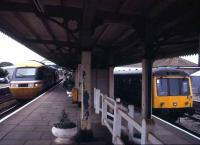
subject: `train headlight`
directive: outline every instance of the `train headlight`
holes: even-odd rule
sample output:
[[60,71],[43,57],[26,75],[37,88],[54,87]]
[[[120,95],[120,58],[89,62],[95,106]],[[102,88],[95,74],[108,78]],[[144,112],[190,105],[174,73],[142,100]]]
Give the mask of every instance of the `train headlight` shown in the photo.
[[36,87],[40,87],[41,85],[41,83],[35,83],[34,86]]
[[177,106],[177,102],[173,102],[173,106]]
[[164,102],[161,102],[160,105],[162,108],[164,106]]

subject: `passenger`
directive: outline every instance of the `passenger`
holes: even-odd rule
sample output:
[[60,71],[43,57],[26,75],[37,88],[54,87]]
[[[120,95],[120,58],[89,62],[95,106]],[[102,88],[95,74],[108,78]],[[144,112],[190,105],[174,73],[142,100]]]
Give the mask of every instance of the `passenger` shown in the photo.
[[63,84],[63,86],[66,90],[67,96],[70,97],[72,96],[72,90],[74,86],[74,82],[70,76],[67,76]]

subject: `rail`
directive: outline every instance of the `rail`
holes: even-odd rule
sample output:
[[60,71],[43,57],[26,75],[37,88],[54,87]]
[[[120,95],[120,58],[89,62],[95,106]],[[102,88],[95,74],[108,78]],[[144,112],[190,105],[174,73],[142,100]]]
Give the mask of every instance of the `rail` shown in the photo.
[[[121,136],[121,132],[125,130],[129,138],[129,141],[132,141],[138,144],[145,144],[149,143],[154,144],[163,144],[154,134],[149,131],[148,131],[146,122],[143,119],[141,124],[136,121],[134,113],[134,106],[129,104],[128,109],[123,107],[119,102],[121,102],[119,100],[115,100],[101,93],[99,89],[94,88],[94,103],[95,113],[99,115],[101,111],[101,121],[102,125],[106,126],[112,135],[112,140],[113,144],[118,145],[123,145],[125,144],[122,139]],[[139,138],[134,137],[134,133],[138,133],[142,136]],[[127,121],[127,125],[123,125],[122,119]],[[108,118],[109,115],[112,119]]]
[[0,89],[0,96],[2,96],[6,94],[9,94],[10,93],[9,88],[10,87],[3,87],[1,88]]

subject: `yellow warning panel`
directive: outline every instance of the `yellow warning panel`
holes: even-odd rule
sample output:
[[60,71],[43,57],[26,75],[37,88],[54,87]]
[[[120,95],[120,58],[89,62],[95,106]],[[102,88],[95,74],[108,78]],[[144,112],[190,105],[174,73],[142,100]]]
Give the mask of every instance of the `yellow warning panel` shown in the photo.
[[72,103],[77,103],[78,101],[78,89],[77,88],[73,88],[72,91]]

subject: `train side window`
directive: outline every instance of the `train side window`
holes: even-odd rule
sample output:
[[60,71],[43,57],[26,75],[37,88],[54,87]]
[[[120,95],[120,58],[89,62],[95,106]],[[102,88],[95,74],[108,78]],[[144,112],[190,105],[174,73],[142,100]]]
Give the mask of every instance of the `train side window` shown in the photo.
[[189,95],[189,87],[188,80],[184,79],[186,80],[183,80],[182,85],[182,94],[185,95]]
[[42,80],[43,78],[43,68],[39,68],[37,72],[37,79]]

